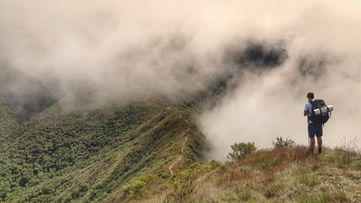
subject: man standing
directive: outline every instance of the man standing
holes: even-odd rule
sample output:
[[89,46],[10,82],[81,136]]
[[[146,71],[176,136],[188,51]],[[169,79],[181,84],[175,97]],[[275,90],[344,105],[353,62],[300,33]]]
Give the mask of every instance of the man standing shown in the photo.
[[310,139],[310,153],[314,154],[313,153],[315,145],[315,134],[317,138],[318,148],[318,153],[321,154],[322,152],[322,133],[323,135],[322,124],[320,123],[316,123],[312,118],[313,105],[314,93],[312,92],[308,92],[307,95],[308,103],[306,103],[304,110],[304,116],[307,116],[308,120],[307,119],[308,125],[308,135]]

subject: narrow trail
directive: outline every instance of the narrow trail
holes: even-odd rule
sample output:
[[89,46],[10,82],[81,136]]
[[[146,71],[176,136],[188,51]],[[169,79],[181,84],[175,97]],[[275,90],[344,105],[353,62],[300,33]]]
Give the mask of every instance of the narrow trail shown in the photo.
[[[169,167],[170,168],[168,168],[171,175],[172,177],[173,175],[174,174],[172,169],[174,165],[176,165],[183,157],[184,150],[186,143],[188,139],[188,137],[185,137],[184,141],[183,142],[181,150],[181,154],[177,159],[177,160],[172,163]],[[185,135],[187,132],[184,133],[184,134]]]

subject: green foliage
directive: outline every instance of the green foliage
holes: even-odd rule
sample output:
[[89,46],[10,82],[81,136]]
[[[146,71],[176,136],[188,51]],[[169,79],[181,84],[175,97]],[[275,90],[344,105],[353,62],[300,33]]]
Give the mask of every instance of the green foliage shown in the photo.
[[157,176],[162,179],[167,179],[171,177],[171,175],[170,174],[165,172],[162,172]]
[[122,199],[127,200],[131,200],[140,199],[148,197],[150,197],[152,193],[151,192],[150,190],[145,187],[156,178],[153,176],[149,175],[151,176],[143,176],[136,178],[132,179],[131,181],[126,184],[122,186],[120,190],[122,194]]
[[[0,115],[6,115],[7,121],[0,120],[0,129],[7,129],[13,134],[4,134],[5,142],[0,142],[0,201],[17,202],[69,202],[73,201],[88,202],[97,202],[114,199],[121,201],[145,198],[151,195],[151,185],[169,181],[171,176],[165,166],[172,160],[179,156],[185,135],[188,139],[184,152],[184,167],[199,159],[204,148],[202,134],[196,127],[192,112],[174,107],[166,107],[169,104],[154,100],[144,102],[130,103],[126,105],[112,105],[86,111],[75,110],[70,113],[65,113],[57,103],[21,125],[17,124],[8,107],[0,105]],[[158,174],[155,179],[147,179],[149,174]],[[8,125],[11,121],[15,121],[14,125]]]
[[222,163],[218,161],[212,160],[210,163],[211,169],[213,170],[217,168],[222,166],[223,164]]
[[174,176],[172,182],[173,192],[167,196],[167,199],[169,199],[177,201],[184,201],[189,195],[193,193],[196,185],[195,184],[196,179],[199,177],[200,173],[200,169],[196,166],[186,169],[181,171]]
[[129,183],[124,185],[121,189],[122,193],[123,193],[125,198],[128,199],[144,198],[145,197],[150,195],[150,192],[145,189],[146,183],[140,180],[134,180]]
[[229,153],[227,157],[229,161],[236,161],[241,159],[245,157],[250,155],[251,154],[255,151],[256,151],[256,147],[255,147],[254,143],[236,143],[233,145],[231,145],[233,152]]
[[273,146],[276,148],[282,147],[286,147],[286,148],[294,146],[295,142],[293,140],[286,138],[285,141],[282,137],[277,137],[275,142],[274,140],[273,142]]
[[[135,144],[134,140],[139,134],[129,133],[165,108],[164,104],[158,101],[152,101],[144,103],[131,103],[127,105],[111,105],[106,107],[85,112],[77,111],[70,113],[64,113],[59,105],[54,105],[17,128],[15,124],[7,125],[16,121],[9,108],[5,107],[0,103],[0,115],[7,120],[0,119],[0,133],[12,132],[12,136],[6,135],[6,142],[0,142],[0,185],[1,191],[0,200],[9,200],[9,198],[20,198],[25,199],[31,194],[32,198],[43,196],[54,201],[55,190],[49,190],[51,185],[69,193],[68,198],[73,199],[81,197],[86,191],[81,188],[61,186],[73,181],[60,182],[54,181],[58,177],[62,177],[78,170],[91,166],[95,163],[100,161],[115,149],[126,149]],[[123,165],[123,169],[133,173],[144,167],[140,163],[135,170],[127,170],[140,161],[138,157],[151,150],[145,149],[129,154],[129,160],[135,160]],[[21,195],[17,195],[22,191],[26,192]],[[42,184],[46,181],[52,184]],[[5,127],[10,130],[4,131]],[[75,186],[77,183],[70,184]]]

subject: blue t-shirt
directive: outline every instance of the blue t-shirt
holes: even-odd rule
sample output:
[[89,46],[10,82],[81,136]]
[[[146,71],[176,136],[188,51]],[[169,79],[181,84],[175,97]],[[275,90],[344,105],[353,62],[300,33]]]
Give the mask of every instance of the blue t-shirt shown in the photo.
[[[307,113],[308,111],[308,118],[312,115],[312,105],[309,101],[308,104],[307,102],[304,109]],[[312,121],[308,119],[308,124],[309,123],[314,123]]]

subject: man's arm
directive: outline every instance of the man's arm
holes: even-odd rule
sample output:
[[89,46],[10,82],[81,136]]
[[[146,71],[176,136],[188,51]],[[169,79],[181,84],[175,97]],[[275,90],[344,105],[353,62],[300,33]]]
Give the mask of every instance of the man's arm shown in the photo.
[[311,104],[307,103],[304,108],[304,116],[308,116],[309,109],[313,107],[308,106]]

